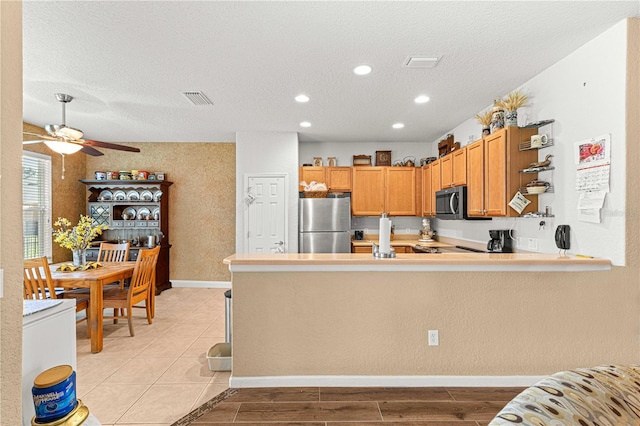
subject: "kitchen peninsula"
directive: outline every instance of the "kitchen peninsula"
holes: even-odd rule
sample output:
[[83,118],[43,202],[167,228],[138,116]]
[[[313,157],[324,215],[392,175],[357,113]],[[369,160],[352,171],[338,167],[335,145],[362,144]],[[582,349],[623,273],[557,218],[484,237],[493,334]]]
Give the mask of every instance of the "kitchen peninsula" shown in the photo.
[[[636,355],[633,351],[620,352],[617,339],[634,327],[635,312],[603,298],[603,285],[609,286],[619,271],[608,260],[546,254],[443,253],[437,254],[418,254],[398,253],[395,259],[375,259],[369,254],[237,254],[224,259],[232,273],[233,297],[233,368],[231,382],[232,387],[277,386],[331,386],[528,385],[540,377],[574,364],[596,364],[605,360],[632,362]],[[618,330],[603,330],[603,314],[615,310],[625,319]],[[428,346],[428,330],[439,330],[440,346]],[[594,274],[602,275],[602,285],[586,278]],[[600,342],[596,348],[587,347],[595,338]]]

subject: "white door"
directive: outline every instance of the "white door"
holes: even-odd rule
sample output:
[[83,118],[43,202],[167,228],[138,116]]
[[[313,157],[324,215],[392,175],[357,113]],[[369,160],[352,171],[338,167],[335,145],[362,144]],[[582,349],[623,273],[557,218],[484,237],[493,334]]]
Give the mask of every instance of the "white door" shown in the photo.
[[247,214],[247,253],[286,253],[286,231],[287,227],[285,181],[285,176],[248,176],[247,181],[247,201],[248,205]]

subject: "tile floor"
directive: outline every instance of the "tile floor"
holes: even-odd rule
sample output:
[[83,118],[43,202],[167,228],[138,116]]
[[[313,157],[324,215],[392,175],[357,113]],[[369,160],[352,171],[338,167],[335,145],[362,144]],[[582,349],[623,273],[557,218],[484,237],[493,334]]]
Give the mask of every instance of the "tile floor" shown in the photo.
[[130,337],[126,319],[114,325],[111,320],[105,320],[104,333],[104,350],[97,354],[91,354],[84,321],[77,326],[77,395],[103,425],[156,426],[169,425],[216,395],[228,388],[229,373],[209,371],[206,356],[207,349],[216,343],[224,341],[224,289],[172,288],[156,297],[156,315],[152,325],[147,324],[144,309],[134,309],[134,325],[135,337]]

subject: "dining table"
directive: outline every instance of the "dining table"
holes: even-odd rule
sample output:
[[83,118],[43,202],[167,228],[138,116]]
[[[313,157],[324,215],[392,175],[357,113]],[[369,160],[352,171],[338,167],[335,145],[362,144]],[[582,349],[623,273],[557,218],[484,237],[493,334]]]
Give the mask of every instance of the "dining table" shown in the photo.
[[91,353],[98,353],[102,351],[103,347],[103,287],[107,284],[119,282],[128,278],[132,277],[136,263],[135,261],[127,261],[125,262],[101,262],[101,267],[94,269],[71,271],[59,271],[60,266],[68,264],[68,262],[57,263],[50,265],[51,274],[55,287],[61,287],[66,289],[77,288],[89,288],[89,318],[88,326],[90,331],[91,347]]

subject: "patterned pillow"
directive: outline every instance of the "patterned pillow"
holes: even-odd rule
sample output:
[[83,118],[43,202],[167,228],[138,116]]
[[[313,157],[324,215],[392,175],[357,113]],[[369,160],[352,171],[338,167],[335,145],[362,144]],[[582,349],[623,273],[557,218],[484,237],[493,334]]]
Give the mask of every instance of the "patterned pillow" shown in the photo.
[[610,365],[591,368],[581,368],[557,373],[540,381],[522,392],[506,405],[489,424],[490,426],[505,425],[533,425],[537,426],[574,425],[640,425],[640,365],[620,366]]

